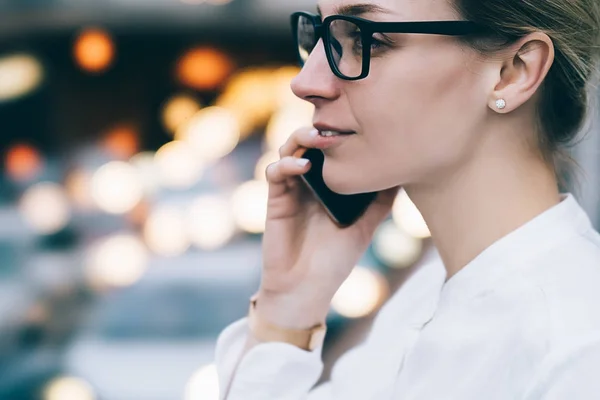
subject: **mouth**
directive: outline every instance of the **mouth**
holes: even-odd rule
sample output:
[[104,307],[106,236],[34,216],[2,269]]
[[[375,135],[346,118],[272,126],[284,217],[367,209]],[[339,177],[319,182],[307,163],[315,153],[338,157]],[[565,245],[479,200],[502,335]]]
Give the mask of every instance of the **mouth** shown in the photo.
[[356,134],[356,132],[348,131],[344,132],[340,131],[335,131],[331,130],[321,131],[319,129],[319,135],[323,137],[328,137],[339,136]]
[[331,126],[317,123],[313,126],[319,131],[319,135],[323,137],[328,137],[348,135],[356,134],[355,131],[346,130]]

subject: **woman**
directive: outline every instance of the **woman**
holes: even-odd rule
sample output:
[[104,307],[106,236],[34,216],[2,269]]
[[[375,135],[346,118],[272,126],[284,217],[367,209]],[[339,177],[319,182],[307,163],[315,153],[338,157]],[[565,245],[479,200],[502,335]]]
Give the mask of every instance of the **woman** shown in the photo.
[[[587,90],[597,69],[600,10],[597,0],[367,0],[358,5],[346,0],[320,0],[318,17],[301,12],[292,18],[304,67],[291,86],[297,96],[315,105],[314,127],[296,131],[280,150],[281,159],[266,170],[269,183],[268,218],[263,244],[264,260],[262,283],[252,303],[250,317],[234,324],[221,334],[216,355],[223,397],[230,400],[355,399],[579,399],[600,399],[600,380],[596,376],[600,358],[600,237],[572,195],[560,193],[557,175],[562,145],[572,140],[584,122],[588,102]],[[337,362],[330,382],[313,388],[321,373],[320,346],[330,300],[368,246],[374,230],[386,217],[401,185],[425,217],[440,259],[418,271],[381,310],[366,341]],[[298,176],[307,172],[311,165],[295,156],[303,148],[321,148],[325,154],[324,179],[330,188],[342,194],[377,191],[382,192],[359,221],[347,229],[338,228],[305,189]],[[378,25],[367,21],[464,21],[447,23]]]

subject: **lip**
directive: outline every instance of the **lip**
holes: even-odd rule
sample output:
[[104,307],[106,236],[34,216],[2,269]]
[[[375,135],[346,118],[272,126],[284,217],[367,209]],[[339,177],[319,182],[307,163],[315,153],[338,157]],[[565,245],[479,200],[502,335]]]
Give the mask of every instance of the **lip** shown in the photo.
[[315,128],[321,132],[326,131],[331,131],[338,132],[342,134],[353,134],[357,132],[350,130],[337,127],[336,126],[318,122],[313,124],[314,128]]

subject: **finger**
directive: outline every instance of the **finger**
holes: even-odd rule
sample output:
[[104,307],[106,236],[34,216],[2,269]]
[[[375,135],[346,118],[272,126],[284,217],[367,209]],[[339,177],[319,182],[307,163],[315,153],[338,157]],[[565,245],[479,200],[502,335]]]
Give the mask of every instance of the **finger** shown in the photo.
[[288,190],[288,180],[289,178],[301,175],[307,172],[310,168],[310,161],[306,159],[291,157],[285,157],[278,161],[269,165],[266,170],[266,177],[269,184],[269,197],[275,197],[283,195]]
[[279,148],[279,154],[281,158],[293,156],[301,156],[300,151],[301,150],[311,147],[315,147],[315,140],[318,136],[318,131],[313,128],[301,128],[294,132],[283,145]]

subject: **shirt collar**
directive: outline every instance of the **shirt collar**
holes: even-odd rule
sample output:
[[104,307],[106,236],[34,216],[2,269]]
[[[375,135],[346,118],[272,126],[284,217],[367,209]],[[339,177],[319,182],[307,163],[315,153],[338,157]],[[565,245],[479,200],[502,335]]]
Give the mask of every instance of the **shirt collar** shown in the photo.
[[497,281],[521,266],[524,261],[550,248],[559,240],[593,229],[592,225],[587,215],[571,193],[561,194],[561,202],[547,210],[492,244],[442,285],[440,301],[443,303],[452,299],[471,297],[485,290],[489,290]]

